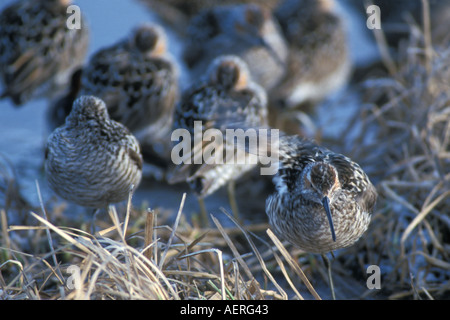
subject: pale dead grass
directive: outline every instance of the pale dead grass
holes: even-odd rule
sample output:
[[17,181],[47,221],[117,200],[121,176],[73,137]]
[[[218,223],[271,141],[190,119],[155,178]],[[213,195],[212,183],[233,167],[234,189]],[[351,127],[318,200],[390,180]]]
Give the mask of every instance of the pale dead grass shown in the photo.
[[[235,221],[237,227],[224,229],[219,220],[212,216],[213,221],[218,230],[201,230],[179,225],[183,214],[184,194],[173,226],[159,226],[153,223],[157,220],[154,211],[148,210],[144,235],[140,232],[132,233],[127,229],[130,218],[131,206],[127,208],[124,222],[119,221],[118,214],[114,206],[110,206],[109,211],[112,226],[93,235],[77,228],[56,226],[47,220],[46,215],[30,214],[38,222],[36,226],[24,226],[14,225],[2,230],[4,235],[20,232],[40,232],[43,238],[47,239],[47,252],[40,254],[28,254],[11,248],[9,237],[4,237],[1,251],[10,257],[0,265],[0,298],[5,299],[140,299],[163,300],[200,299],[204,300],[219,299],[235,300],[286,299],[292,298],[278,283],[277,277],[266,265],[265,261],[275,258],[282,273],[287,278],[298,299],[304,299],[289,279],[291,273],[286,269],[275,248],[281,248],[283,256],[290,257],[281,242],[272,234],[275,245],[268,246],[269,256],[255,245],[249,232]],[[252,251],[241,254],[234,244],[236,235],[245,236]],[[321,299],[304,275],[302,279],[308,283],[308,289],[316,299]],[[275,290],[265,289],[266,284],[256,279],[268,278]],[[302,273],[296,261],[290,258],[289,263],[296,271]],[[248,262],[252,256],[256,256],[259,265]],[[2,214],[2,220],[7,218]],[[139,245],[129,245],[133,242]],[[265,277],[261,277],[261,271]]]

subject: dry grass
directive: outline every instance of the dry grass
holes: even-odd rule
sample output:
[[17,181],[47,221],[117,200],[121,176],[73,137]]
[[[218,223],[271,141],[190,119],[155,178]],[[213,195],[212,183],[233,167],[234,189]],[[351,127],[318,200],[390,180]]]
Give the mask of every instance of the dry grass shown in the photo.
[[[53,206],[48,214],[44,205],[39,208],[30,207],[21,195],[12,165],[2,160],[0,167],[0,199],[3,206],[0,210],[0,299],[159,299],[166,300],[189,299],[242,299],[249,300],[272,299],[321,299],[313,286],[318,274],[325,278],[325,268],[309,256],[285,247],[265,225],[242,226],[224,211],[224,216],[233,222],[233,227],[224,228],[218,216],[211,216],[215,228],[204,229],[189,224],[183,212],[184,195],[174,221],[169,226],[156,211],[145,208],[138,210],[129,206],[122,211],[123,223],[115,207],[109,209],[110,223],[94,236],[83,227],[61,219],[60,208]],[[398,50],[398,61],[389,60],[390,71],[384,78],[370,79],[361,84],[363,106],[338,141],[330,142],[330,148],[348,155],[360,163],[376,185],[380,195],[369,230],[356,245],[338,252],[333,264],[336,289],[358,283],[363,287],[352,298],[430,299],[449,299],[450,293],[450,50],[433,47],[429,37],[421,32],[423,28],[412,25],[410,38]],[[381,266],[381,290],[367,290],[365,286],[367,265]]]
[[421,32],[421,28],[412,24],[410,38],[398,49],[399,57],[395,67],[396,73],[385,78],[368,80],[363,85],[364,100],[366,104],[358,116],[362,130],[347,152],[357,159],[361,159],[369,174],[376,183],[380,194],[375,215],[369,231],[364,240],[348,250],[347,266],[354,265],[350,258],[356,255],[360,264],[368,265],[373,264],[379,265],[383,274],[382,290],[387,297],[395,299],[404,298],[425,299],[450,297],[450,156],[450,49],[432,48],[429,38]]

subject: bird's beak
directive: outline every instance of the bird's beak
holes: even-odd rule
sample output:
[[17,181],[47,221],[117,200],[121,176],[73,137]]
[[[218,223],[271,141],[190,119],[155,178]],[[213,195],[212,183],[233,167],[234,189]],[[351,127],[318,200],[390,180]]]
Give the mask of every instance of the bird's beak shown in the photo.
[[324,207],[329,223],[331,231],[333,241],[335,242],[336,241],[336,237],[332,219],[330,207],[329,208],[330,201],[328,197],[326,196],[322,199],[322,203]]

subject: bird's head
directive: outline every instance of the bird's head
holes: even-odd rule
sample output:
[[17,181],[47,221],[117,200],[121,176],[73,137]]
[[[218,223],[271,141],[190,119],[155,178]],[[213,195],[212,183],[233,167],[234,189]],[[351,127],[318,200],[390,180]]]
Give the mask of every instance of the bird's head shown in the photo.
[[336,241],[331,209],[331,204],[332,204],[337,190],[341,188],[337,170],[332,165],[321,162],[315,162],[305,168],[305,172],[302,178],[303,180],[303,189],[310,195],[310,199],[322,205],[323,207],[329,222],[333,241]]

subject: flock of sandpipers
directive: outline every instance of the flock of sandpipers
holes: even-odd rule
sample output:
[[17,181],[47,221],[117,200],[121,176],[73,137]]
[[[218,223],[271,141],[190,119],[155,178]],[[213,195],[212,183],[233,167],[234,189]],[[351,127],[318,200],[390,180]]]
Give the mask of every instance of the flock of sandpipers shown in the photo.
[[[306,101],[319,101],[346,83],[350,73],[350,62],[345,33],[340,16],[336,13],[333,0],[283,0],[269,9],[256,3],[208,5],[193,14],[186,27],[183,60],[189,71],[190,83],[181,91],[179,62],[168,51],[168,39],[163,25],[149,24],[137,26],[128,37],[96,52],[89,61],[85,61],[90,32],[83,18],[80,29],[71,29],[66,26],[68,0],[22,0],[12,4],[0,13],[0,56],[2,97],[8,97],[18,106],[38,96],[52,96],[51,125],[54,130],[49,136],[45,152],[45,171],[50,187],[62,198],[85,207],[101,208],[127,199],[131,187],[137,188],[142,178],[143,154],[153,143],[162,145],[166,148],[151,150],[155,157],[169,161],[172,130],[180,128],[193,132],[195,121],[202,121],[203,130],[239,123],[246,128],[268,128],[268,105],[272,103],[282,110],[289,110]],[[279,236],[306,251],[322,254],[351,245],[367,230],[377,197],[376,190],[360,166],[344,155],[333,152],[301,137],[281,134],[278,151],[279,168],[273,179],[276,190],[266,201],[266,210],[271,226]],[[226,184],[232,185],[242,174],[254,168],[257,164],[181,164],[175,167],[171,175],[172,182],[186,181],[201,200]],[[202,140],[193,150],[203,150],[208,144]]]

